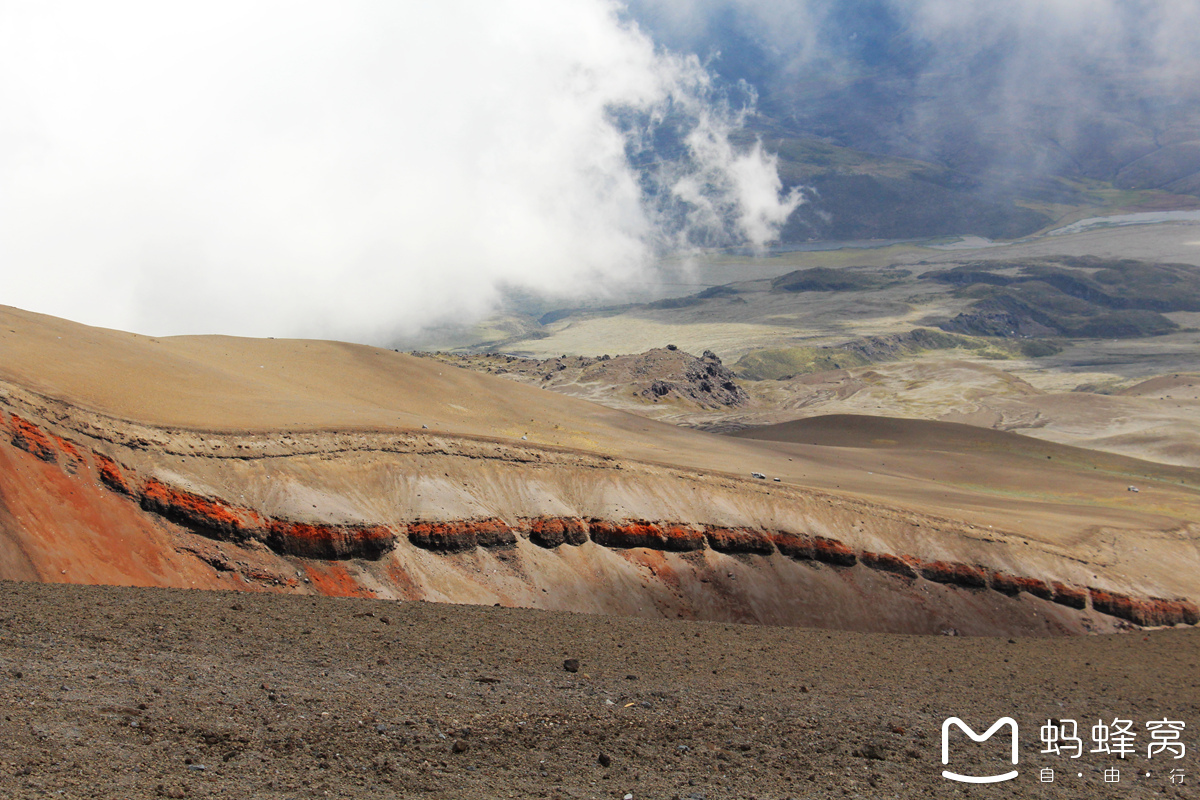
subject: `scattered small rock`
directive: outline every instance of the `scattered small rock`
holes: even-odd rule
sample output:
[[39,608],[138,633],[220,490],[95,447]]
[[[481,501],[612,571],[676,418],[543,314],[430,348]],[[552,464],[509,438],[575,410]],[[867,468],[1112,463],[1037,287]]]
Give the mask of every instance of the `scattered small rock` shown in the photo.
[[611,766],[612,761],[610,756],[606,753],[601,752],[598,757],[598,762],[601,767],[607,768]]
[[580,668],[580,663],[578,659],[570,658],[563,661],[563,669],[568,672],[573,673],[577,673]]
[[886,751],[876,743],[868,743],[854,754],[859,757],[874,760],[886,760]]
[[459,754],[467,752],[470,747],[469,743],[461,739],[457,739],[452,747],[452,752]]

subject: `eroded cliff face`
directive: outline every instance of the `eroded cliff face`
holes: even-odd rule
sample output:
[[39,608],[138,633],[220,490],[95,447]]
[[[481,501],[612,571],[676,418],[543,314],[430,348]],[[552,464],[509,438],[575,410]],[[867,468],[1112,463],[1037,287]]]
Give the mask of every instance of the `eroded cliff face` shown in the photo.
[[1200,613],[1193,602],[1133,585],[1101,564],[1087,563],[1012,535],[847,498],[608,457],[463,437],[360,432],[254,435],[147,428],[9,387],[0,404],[0,576],[13,579],[315,593],[398,599],[515,605],[593,612],[917,633],[1060,634],[1114,630],[1132,625],[1198,624]]

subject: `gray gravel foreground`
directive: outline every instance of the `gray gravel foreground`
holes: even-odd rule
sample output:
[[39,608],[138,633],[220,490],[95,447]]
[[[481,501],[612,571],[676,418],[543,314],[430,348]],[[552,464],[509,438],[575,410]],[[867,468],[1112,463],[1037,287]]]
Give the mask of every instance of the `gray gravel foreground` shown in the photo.
[[[1200,630],[1177,630],[1059,639],[923,637],[606,617],[516,609],[219,592],[0,583],[0,798],[625,798],[918,798],[1200,797]],[[1007,783],[971,787],[941,778],[941,725],[957,715],[981,732],[1002,715],[1020,724],[1020,777]],[[1039,728],[1049,718],[1075,718],[1083,732],[1114,716],[1135,720],[1138,752],[1127,759],[1087,752],[1079,759],[1040,752]],[[954,738],[955,770],[982,775],[1012,769],[999,733],[983,745]],[[1185,758],[1146,757],[1146,720],[1184,720]],[[1119,785],[1102,781],[1109,768],[1121,769]],[[1184,785],[1170,783],[1172,769],[1183,769]],[[1055,784],[1038,780],[1046,768],[1055,770]]]

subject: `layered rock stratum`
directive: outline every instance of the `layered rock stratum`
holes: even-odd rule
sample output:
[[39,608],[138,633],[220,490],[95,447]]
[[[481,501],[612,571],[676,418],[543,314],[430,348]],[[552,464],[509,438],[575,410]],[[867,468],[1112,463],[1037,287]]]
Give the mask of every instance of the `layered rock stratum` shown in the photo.
[[980,449],[925,431],[925,448],[897,455],[902,470],[867,469],[876,451],[856,441],[807,443],[785,435],[735,439],[674,427],[505,380],[385,350],[332,342],[194,337],[153,338],[87,327],[12,309],[0,310],[0,576],[8,579],[309,593],[897,632],[1058,634],[1197,622],[1200,497],[1194,472],[1054,445],[1058,462],[1014,437]]

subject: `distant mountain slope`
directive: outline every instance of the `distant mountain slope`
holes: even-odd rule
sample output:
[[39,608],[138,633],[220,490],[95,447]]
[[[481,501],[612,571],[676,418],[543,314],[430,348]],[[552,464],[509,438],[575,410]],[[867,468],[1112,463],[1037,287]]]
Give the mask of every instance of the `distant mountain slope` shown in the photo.
[[[784,232],[784,240],[922,237],[953,233],[1012,238],[1031,234],[1072,208],[1151,203],[1200,206],[1200,92],[1195,55],[1200,26],[1191,7],[1120,0],[1080,8],[1052,2],[1038,9],[1015,3],[785,0],[772,4],[737,0],[710,0],[681,8],[658,0],[631,0],[628,15],[664,46],[700,55],[718,77],[717,86],[739,103],[753,97],[758,113],[747,120],[747,133],[760,136],[779,157],[786,184],[810,186],[808,205],[797,211]],[[1119,198],[1116,189],[1157,194]]]

